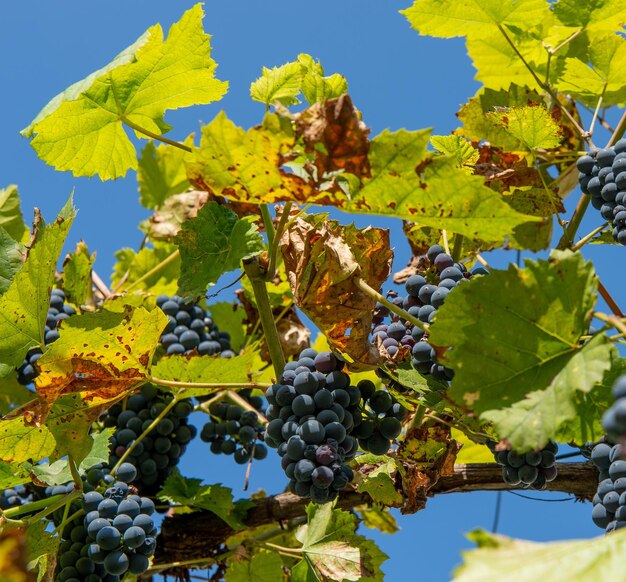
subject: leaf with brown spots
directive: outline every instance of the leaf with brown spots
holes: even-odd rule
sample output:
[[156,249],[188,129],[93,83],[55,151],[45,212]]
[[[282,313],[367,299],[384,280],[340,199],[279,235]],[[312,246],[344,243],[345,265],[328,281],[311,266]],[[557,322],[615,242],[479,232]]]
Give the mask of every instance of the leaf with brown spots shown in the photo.
[[348,94],[340,97],[320,103],[316,103],[296,116],[296,137],[302,139],[307,153],[313,153],[315,166],[320,177],[327,173],[343,171],[362,178],[370,176],[368,128],[362,121]]
[[89,435],[92,424],[111,403],[112,399],[97,398],[86,402],[78,393],[60,397],[51,407],[41,398],[26,404],[7,417],[0,419],[0,461],[20,463],[30,460],[35,463],[40,460],[47,458],[54,460],[70,454],[78,464],[92,450],[93,440]]
[[70,198],[53,223],[47,226],[38,215],[27,258],[22,268],[15,276],[8,289],[0,299],[0,377],[4,377],[15,373],[15,369],[20,366],[29,348],[44,344],[43,337],[49,302],[49,298],[58,259],[69,228],[75,215],[75,211]]
[[99,399],[114,399],[124,395],[147,381],[149,377],[148,370],[161,333],[167,322],[167,318],[159,308],[149,311],[142,307],[132,308],[128,306],[123,313],[107,311],[77,315],[64,321],[61,328],[61,338],[49,346],[37,364],[40,373],[36,380],[37,392],[50,404],[64,394],[80,393],[87,402]]
[[185,192],[169,196],[158,209],[157,207],[147,223],[147,230],[148,234],[152,240],[165,240],[169,242],[173,239],[180,230],[182,224],[185,220],[197,216],[198,212],[206,203],[209,199],[209,195],[206,191],[190,190]]
[[389,275],[393,253],[390,248],[388,231],[370,227],[358,230],[354,225],[342,226],[335,221],[328,221],[325,215],[315,215],[296,219],[285,233],[281,241],[281,249],[296,305],[305,313],[326,336],[332,349],[347,355],[349,359],[355,362],[354,369],[376,366],[380,357],[369,341],[368,337],[372,321],[372,314],[376,301],[355,286],[355,279],[360,278],[377,291]]

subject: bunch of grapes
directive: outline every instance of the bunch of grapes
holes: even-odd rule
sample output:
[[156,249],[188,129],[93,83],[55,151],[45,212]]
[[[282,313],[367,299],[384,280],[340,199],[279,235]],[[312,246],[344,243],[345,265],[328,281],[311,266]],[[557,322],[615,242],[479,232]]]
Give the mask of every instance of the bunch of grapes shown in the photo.
[[592,451],[591,459],[599,471],[599,484],[593,499],[592,519],[595,525],[603,529],[608,533],[626,526],[626,461],[622,460],[623,448],[621,444],[612,445],[610,442],[604,441],[596,444]]
[[532,451],[523,455],[511,450],[495,451],[495,443],[489,441],[488,445],[494,454],[496,462],[502,466],[503,479],[507,484],[540,490],[544,489],[547,483],[552,481],[557,477],[556,455],[559,446],[551,440],[542,451]]
[[[76,313],[75,309],[70,305],[65,303],[65,295],[63,291],[55,288],[51,291],[50,304],[46,319],[44,340],[46,346],[59,338],[59,334],[57,327],[62,320]],[[20,384],[25,385],[30,384],[36,377],[38,373],[34,366],[42,355],[42,350],[38,347],[33,347],[27,353],[24,362],[17,371],[17,379]]]
[[171,297],[161,294],[156,300],[157,304],[168,317],[168,323],[160,340],[168,355],[175,354],[188,354],[196,350],[199,355],[221,355],[221,357],[231,357],[235,355],[230,346],[230,335],[226,332],[220,332],[210,316],[202,307],[190,301],[176,295]]
[[[247,410],[237,404],[228,403],[220,401],[210,405],[209,410],[212,419],[204,425],[200,434],[201,440],[210,444],[211,453],[233,455],[235,461],[239,464],[244,464],[252,458],[262,461],[267,455],[267,447],[258,441],[264,430],[257,413],[252,410]],[[250,390],[242,390],[238,394],[255,409],[262,412],[263,401],[261,397],[252,395]]]
[[[448,293],[461,283],[475,275],[487,274],[489,272],[481,266],[475,267],[470,273],[462,263],[455,263],[452,257],[446,253],[440,245],[432,245],[427,252],[428,265],[419,273],[411,276],[405,283],[406,297],[401,297],[394,293],[389,294],[391,301],[424,323],[432,322],[438,308],[443,304]],[[428,335],[419,327],[390,312],[386,306],[377,304],[373,320],[372,340],[381,342],[389,355],[393,357],[403,347],[410,349],[412,354],[412,363],[416,370],[424,375],[432,374],[437,379],[446,382],[452,380],[453,370],[436,363],[436,352],[427,341]],[[391,317],[391,323],[384,323],[387,317]]]
[[14,487],[0,491],[0,509],[5,510],[13,507],[17,507],[28,503],[32,501],[32,492],[23,485],[18,485]]
[[602,419],[603,426],[607,433],[607,437],[594,444],[591,454],[591,459],[599,471],[599,481],[598,488],[593,500],[592,520],[599,527],[605,529],[607,533],[626,526],[626,460],[622,460],[625,452],[621,442],[626,434],[626,375],[621,375],[613,385],[612,390],[615,401],[611,407],[606,411]]
[[591,196],[591,203],[600,213],[603,218],[611,223],[613,227],[612,235],[614,240],[621,244],[626,245],[626,139],[620,139],[614,146],[589,152],[578,159],[576,165],[579,171],[578,179],[582,192]]
[[408,412],[390,393],[384,390],[377,390],[375,384],[369,380],[361,380],[357,385],[362,397],[363,404],[361,412],[362,420],[355,429],[354,433],[361,448],[374,454],[382,455],[387,453],[394,439],[398,437],[402,429],[401,421],[405,418]]
[[[152,516],[156,508],[151,500],[134,494],[128,484],[136,477],[136,470],[131,464],[123,463],[117,473],[118,482],[99,468],[95,468],[91,474],[92,482],[101,474],[109,485],[103,494],[93,487],[84,493],[81,499],[71,506],[70,515],[60,532],[62,540],[59,553],[56,580],[67,582],[77,580],[87,582],[118,582],[127,571],[138,576],[149,568],[149,557],[153,555],[156,547],[156,528]],[[68,493],[74,485],[63,486]],[[56,523],[60,517],[55,516]]]
[[358,406],[362,396],[359,389],[350,385],[350,378],[342,369],[344,364],[333,353],[306,349],[301,353],[298,361],[288,363],[277,384],[270,386],[265,393],[268,402],[267,417],[270,421],[266,429],[265,441],[268,446],[278,449],[282,467],[290,481],[290,489],[298,495],[311,498],[312,502],[321,504],[336,498],[340,490],[344,489],[353,478],[353,472],[344,462],[353,458],[358,448],[357,440],[349,434],[362,421]]
[[[152,384],[147,384],[142,387],[140,392],[127,398],[125,402],[113,405],[107,412],[103,420],[106,427],[115,427],[116,431],[111,439],[111,454],[109,459],[110,467],[115,466],[128,448],[134,445],[133,450],[126,460],[137,468],[137,476],[134,480],[134,484],[142,493],[153,494],[159,489],[169,474],[171,468],[177,465],[189,442],[196,436],[197,430],[187,419],[194,408],[190,400],[180,400],[150,431],[149,427],[171,402],[173,397],[168,393],[160,391]],[[148,431],[140,441],[135,443],[139,436]]]

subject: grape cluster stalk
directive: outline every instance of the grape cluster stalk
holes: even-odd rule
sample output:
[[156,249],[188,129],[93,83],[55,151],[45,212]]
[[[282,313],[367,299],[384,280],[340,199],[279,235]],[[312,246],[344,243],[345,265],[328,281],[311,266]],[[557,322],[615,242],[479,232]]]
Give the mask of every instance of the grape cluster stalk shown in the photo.
[[[428,266],[410,277],[405,284],[406,296],[400,296],[393,292],[388,295],[393,303],[424,323],[431,323],[435,318],[438,308],[442,306],[448,294],[459,285],[475,276],[489,274],[483,266],[477,266],[469,272],[463,263],[457,262],[439,245],[432,245],[427,252]],[[437,363],[437,354],[428,341],[428,333],[416,325],[392,312],[387,306],[377,303],[373,318],[372,341],[383,347],[392,358],[403,348],[410,350],[412,364],[417,371],[424,375],[431,375],[440,381],[448,383],[453,377],[453,370]]]
[[578,179],[582,192],[590,196],[592,206],[599,211],[603,219],[609,222],[613,226],[612,235],[613,239],[620,244],[626,245],[626,139],[620,139],[614,146],[606,148],[594,150],[578,158],[576,165],[579,172]]

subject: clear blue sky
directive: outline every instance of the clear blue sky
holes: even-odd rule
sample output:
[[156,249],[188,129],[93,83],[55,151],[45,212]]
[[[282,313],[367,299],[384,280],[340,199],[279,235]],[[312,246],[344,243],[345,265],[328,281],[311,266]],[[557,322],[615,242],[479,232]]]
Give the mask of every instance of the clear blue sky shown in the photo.
[[[221,103],[167,114],[166,120],[175,127],[170,136],[181,139],[212,118],[222,107],[235,122],[246,127],[259,122],[264,107],[249,100],[248,84],[259,75],[262,66],[280,65],[304,51],[320,59],[328,73],[339,72],[347,76],[352,96],[374,135],[385,129],[433,127],[436,134],[448,133],[457,126],[455,112],[479,88],[462,40],[439,40],[419,37],[397,12],[411,1],[319,0],[315,3],[268,3],[249,0],[236,2],[206,2],[205,30],[211,33],[219,79],[230,81],[230,92]],[[194,2],[154,0],[91,2],[68,0],[61,2],[1,2],[0,16],[4,28],[0,37],[0,186],[15,183],[19,185],[27,221],[36,205],[51,219],[73,189],[79,213],[68,239],[68,250],[82,237],[97,254],[96,269],[105,280],[112,270],[114,251],[123,246],[137,247],[142,237],[136,226],[148,213],[139,205],[135,175],[129,174],[126,180],[104,183],[55,172],[38,159],[26,140],[18,134],[51,97],[106,63],[156,21],[166,29]],[[392,537],[364,529],[390,557],[384,568],[389,581],[408,579],[414,572],[429,582],[447,581],[462,549],[471,547],[462,534],[476,527],[492,527],[495,493],[443,495],[428,502],[425,512],[398,518],[402,531]],[[591,504],[532,502],[504,493],[499,532],[536,540],[594,536],[600,533],[590,521]],[[197,440],[190,448],[180,468],[185,474],[232,487],[236,495],[242,494],[244,471],[229,459],[211,456],[206,445]],[[585,254],[594,261],[605,285],[626,305],[619,248],[594,247]],[[254,466],[250,490],[262,488],[269,493],[280,493],[285,483],[275,454]],[[396,270],[408,260],[408,246],[400,234],[399,220],[356,220],[361,226],[371,223],[392,228],[392,243],[396,249]],[[600,223],[599,214],[590,212],[581,229],[582,235]],[[497,252],[492,263],[501,267],[516,256]],[[541,493],[537,497],[558,499],[564,496]],[[571,209],[577,196],[572,195],[566,205]]]

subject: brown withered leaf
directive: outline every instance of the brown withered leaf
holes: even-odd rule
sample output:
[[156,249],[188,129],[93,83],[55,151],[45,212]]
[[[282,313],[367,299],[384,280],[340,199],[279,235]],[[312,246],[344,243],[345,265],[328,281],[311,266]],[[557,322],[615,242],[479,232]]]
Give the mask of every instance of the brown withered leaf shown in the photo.
[[377,365],[381,359],[376,349],[371,346],[368,338],[372,322],[372,314],[376,301],[357,287],[355,281],[358,277],[377,291],[389,276],[393,254],[389,244],[389,234],[387,230],[373,228],[357,229],[354,225],[342,226],[335,221],[328,221],[326,215],[314,215],[295,220],[281,239],[281,248],[287,273],[296,304],[325,335],[332,349],[346,355],[352,369],[367,369]]
[[168,197],[161,206],[157,208],[149,219],[149,228],[148,233],[150,238],[158,240],[170,240],[179,232],[182,222],[190,218],[197,216],[198,211],[208,201],[209,197],[208,192],[195,190],[188,190],[188,191]]
[[315,152],[314,162],[320,177],[324,174],[342,170],[359,177],[370,177],[368,128],[362,121],[348,94],[337,98],[314,104],[296,116],[296,136],[302,139],[308,153]]

